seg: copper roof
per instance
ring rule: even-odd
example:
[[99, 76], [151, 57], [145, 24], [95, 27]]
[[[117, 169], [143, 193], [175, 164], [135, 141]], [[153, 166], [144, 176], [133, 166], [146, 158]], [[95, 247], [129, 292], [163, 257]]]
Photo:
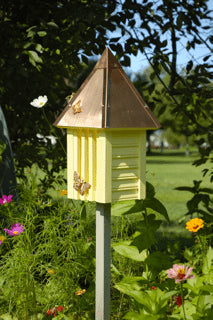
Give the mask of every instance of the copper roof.
[[106, 48], [101, 57], [90, 74], [84, 82], [66, 107], [55, 122], [54, 125], [61, 127], [77, 127], [100, 128], [139, 128], [156, 129], [161, 126], [139, 93], [125, 73], [121, 66], [108, 48]]

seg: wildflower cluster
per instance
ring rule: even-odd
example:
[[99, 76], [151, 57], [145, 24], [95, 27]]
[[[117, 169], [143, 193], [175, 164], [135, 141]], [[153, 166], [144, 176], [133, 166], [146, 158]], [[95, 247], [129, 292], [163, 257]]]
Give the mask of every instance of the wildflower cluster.
[[[23, 232], [24, 230], [24, 229], [23, 225], [20, 225], [20, 223], [15, 223], [17, 224], [11, 224], [11, 229], [4, 228], [4, 230], [8, 235], [12, 236], [16, 236]], [[11, 195], [8, 196], [4, 195], [0, 199], [0, 204], [3, 205], [7, 204], [11, 202], [13, 196]], [[5, 236], [0, 236], [0, 246], [5, 239], [6, 239]]]
[[67, 195], [67, 190], [62, 190], [61, 192], [61, 196]]
[[0, 205], [4, 205], [11, 202], [13, 195], [8, 195], [10, 196], [3, 195], [1, 199], [0, 197]]
[[57, 307], [55, 309], [55, 307], [51, 309], [48, 309], [47, 314], [49, 316], [55, 317], [57, 314], [58, 313], [59, 313], [65, 308], [63, 306], [59, 306]]

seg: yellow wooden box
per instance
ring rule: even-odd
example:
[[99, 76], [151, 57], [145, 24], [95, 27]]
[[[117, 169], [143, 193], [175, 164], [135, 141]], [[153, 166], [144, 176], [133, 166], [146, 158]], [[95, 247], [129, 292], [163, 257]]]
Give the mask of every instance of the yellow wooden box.
[[[91, 73], [71, 100], [65, 109], [56, 121], [54, 125], [67, 129], [67, 166], [68, 198], [95, 201], [101, 203], [110, 203], [114, 201], [141, 199], [145, 197], [146, 133], [146, 129], [156, 129], [160, 127], [159, 123], [150, 110], [117, 61], [107, 47], [103, 54]], [[80, 178], [91, 185], [90, 189], [82, 195], [73, 187], [75, 171], [79, 174]]]
[[[146, 143], [146, 134], [145, 130], [132, 130], [101, 129], [69, 128], [67, 131], [67, 167], [68, 189], [68, 198], [95, 201], [102, 203], [110, 203], [114, 201], [134, 199], [140, 199], [145, 197], [145, 165]], [[74, 171], [78, 172], [80, 177], [91, 184], [91, 188], [83, 196], [73, 188], [73, 183]]]

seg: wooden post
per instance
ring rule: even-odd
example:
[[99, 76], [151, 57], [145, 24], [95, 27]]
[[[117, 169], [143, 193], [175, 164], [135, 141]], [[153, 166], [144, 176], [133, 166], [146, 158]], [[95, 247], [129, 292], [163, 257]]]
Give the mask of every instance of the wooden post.
[[96, 315], [95, 320], [110, 320], [110, 259], [110, 254], [111, 226], [110, 222], [111, 218], [110, 219], [111, 213], [111, 204], [107, 204], [97, 203], [96, 212]]

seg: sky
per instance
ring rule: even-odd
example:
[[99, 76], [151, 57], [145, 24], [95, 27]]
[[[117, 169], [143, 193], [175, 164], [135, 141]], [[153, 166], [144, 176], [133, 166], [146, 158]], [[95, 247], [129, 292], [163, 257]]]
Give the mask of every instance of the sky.
[[[181, 39], [178, 44], [178, 51], [177, 64], [180, 69], [184, 68], [189, 60], [193, 60], [194, 64], [203, 62], [202, 58], [207, 54], [211, 54], [208, 48], [204, 45], [197, 46], [197, 49], [189, 52], [185, 49], [185, 45], [187, 41], [188, 40]], [[149, 64], [145, 56], [140, 53], [135, 57], [134, 55], [130, 55], [131, 62], [131, 66], [124, 70], [128, 73], [133, 73], [131, 74], [142, 72], [146, 69], [145, 68], [149, 66]], [[208, 3], [208, 8], [213, 11], [213, 0], [209, 0]], [[211, 23], [212, 27], [211, 31], [209, 30], [207, 32], [213, 34], [213, 22]], [[113, 35], [113, 37], [116, 37], [116, 31]], [[210, 59], [209, 58], [208, 63], [210, 63]], [[116, 53], [112, 51], [114, 55]], [[213, 12], [212, 14], [212, 19], [213, 17]], [[211, 61], [212, 63], [213, 65], [213, 61]]]

